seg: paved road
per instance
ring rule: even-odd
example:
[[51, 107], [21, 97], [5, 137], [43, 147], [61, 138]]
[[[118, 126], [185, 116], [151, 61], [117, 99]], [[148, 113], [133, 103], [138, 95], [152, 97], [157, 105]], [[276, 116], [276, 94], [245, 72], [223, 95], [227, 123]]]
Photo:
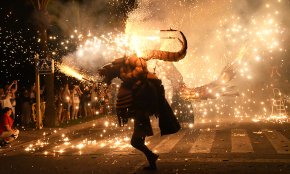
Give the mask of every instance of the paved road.
[[[256, 123], [225, 123], [195, 124], [192, 128], [187, 124], [183, 124], [182, 130], [174, 135], [160, 137], [157, 122], [154, 118], [152, 124], [154, 128], [155, 135], [151, 137], [147, 138], [146, 142], [148, 146], [161, 156], [158, 162], [158, 171], [150, 173], [254, 173], [281, 173], [285, 174], [290, 173], [290, 124]], [[141, 170], [146, 164], [144, 156], [130, 146], [130, 136], [132, 132], [132, 123], [124, 127], [118, 127], [113, 117], [108, 117], [63, 129], [47, 129], [39, 131], [24, 131], [17, 142], [14, 142], [10, 147], [0, 148], [0, 173], [32, 173], [36, 172], [47, 173], [147, 173]]]

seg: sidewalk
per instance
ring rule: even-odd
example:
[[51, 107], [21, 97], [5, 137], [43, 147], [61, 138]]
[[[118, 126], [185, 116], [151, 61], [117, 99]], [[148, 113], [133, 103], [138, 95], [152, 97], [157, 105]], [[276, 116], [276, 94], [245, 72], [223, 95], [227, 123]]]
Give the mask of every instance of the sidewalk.
[[64, 127], [46, 128], [39, 129], [33, 128], [23, 128], [25, 127], [20, 128], [20, 132], [19, 137], [15, 141], [8, 145], [0, 148], [0, 153], [3, 152], [12, 151], [17, 148], [25, 146], [29, 146], [30, 144], [34, 144], [40, 139], [47, 138], [45, 139], [53, 138], [59, 136], [63, 134], [67, 134], [69, 132], [85, 129], [103, 124], [105, 120], [114, 120], [117, 118], [116, 117], [112, 115], [107, 115], [109, 116], [106, 116], [87, 121], [85, 121], [82, 123], [71, 125], [67, 124], [69, 125]]

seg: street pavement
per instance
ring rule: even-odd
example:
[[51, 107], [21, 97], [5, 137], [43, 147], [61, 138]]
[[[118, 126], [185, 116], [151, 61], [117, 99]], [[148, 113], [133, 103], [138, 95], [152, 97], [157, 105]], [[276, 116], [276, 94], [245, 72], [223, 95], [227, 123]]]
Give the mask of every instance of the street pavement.
[[252, 173], [275, 174], [277, 173], [290, 174], [290, 123], [235, 122], [205, 123], [198, 123], [192, 124], [186, 123], [182, 123], [182, 128], [178, 133], [171, 135], [161, 136], [158, 128], [158, 121], [152, 117], [152, 123], [154, 131], [154, 136], [146, 138], [146, 143], [152, 150], [160, 155], [157, 163], [158, 171], [143, 171], [142, 169], [147, 163], [144, 156], [130, 145], [130, 137], [132, 133], [132, 124], [131, 120], [128, 125], [123, 127], [118, 127], [115, 116], [108, 116], [80, 124], [71, 126], [64, 128], [47, 128], [40, 130], [23, 130], [20, 134], [19, 139], [8, 146], [0, 148], [0, 173], [103, 173], [121, 173], [178, 173], [185, 174], [197, 173], [220, 174], [235, 173], [240, 174]]

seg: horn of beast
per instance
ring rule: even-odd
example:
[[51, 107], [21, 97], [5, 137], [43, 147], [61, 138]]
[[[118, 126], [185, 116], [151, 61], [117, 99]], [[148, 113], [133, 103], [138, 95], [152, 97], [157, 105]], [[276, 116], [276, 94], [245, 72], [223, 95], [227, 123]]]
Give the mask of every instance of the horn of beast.
[[[157, 59], [165, 61], [176, 62], [184, 58], [186, 54], [187, 50], [187, 41], [185, 36], [182, 31], [178, 31], [180, 34], [182, 38], [183, 39], [177, 38], [178, 40], [182, 45], [181, 49], [177, 52], [171, 52], [167, 51], [155, 50], [146, 51], [145, 57], [142, 57], [146, 60], [155, 59]], [[172, 31], [176, 32], [178, 30], [174, 30], [170, 29], [171, 30], [160, 30], [162, 31], [166, 31], [170, 32]], [[169, 39], [175, 38], [173, 37], [169, 37]]]

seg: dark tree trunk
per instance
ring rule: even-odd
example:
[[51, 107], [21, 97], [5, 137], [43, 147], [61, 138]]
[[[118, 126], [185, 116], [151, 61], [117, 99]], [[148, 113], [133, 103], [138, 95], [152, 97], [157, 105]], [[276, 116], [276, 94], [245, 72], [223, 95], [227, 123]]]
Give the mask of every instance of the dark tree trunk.
[[[47, 74], [44, 76], [45, 88], [45, 99], [46, 104], [45, 111], [44, 122], [45, 126], [53, 127], [58, 125], [58, 120], [56, 114], [56, 109], [54, 97], [54, 72]], [[36, 9], [36, 19], [37, 17], [38, 21], [39, 38], [41, 39], [40, 44], [40, 50], [41, 54], [40, 55], [40, 59], [52, 59], [49, 54], [47, 42], [47, 30], [49, 22], [47, 11], [43, 9], [41, 10]]]

